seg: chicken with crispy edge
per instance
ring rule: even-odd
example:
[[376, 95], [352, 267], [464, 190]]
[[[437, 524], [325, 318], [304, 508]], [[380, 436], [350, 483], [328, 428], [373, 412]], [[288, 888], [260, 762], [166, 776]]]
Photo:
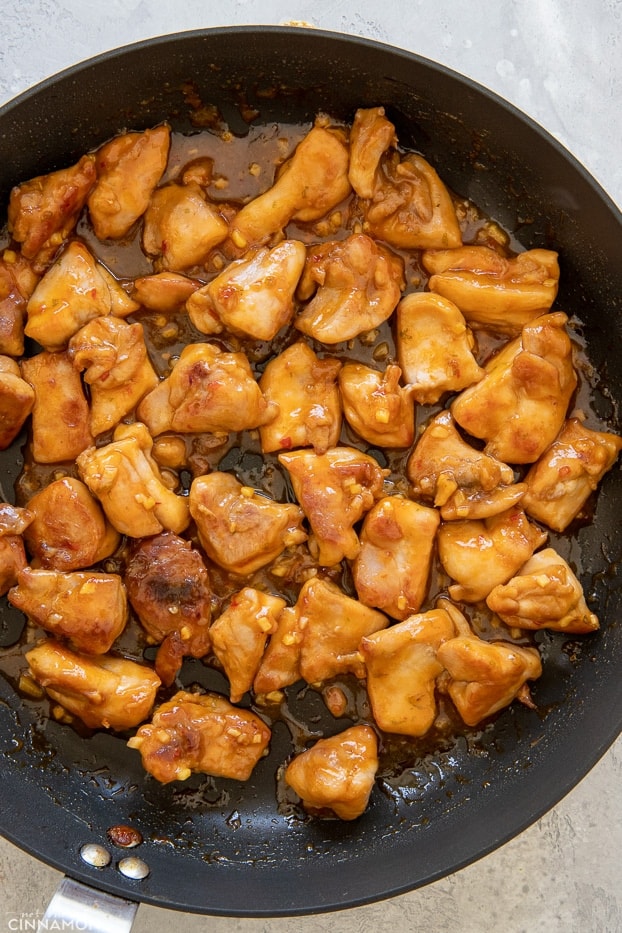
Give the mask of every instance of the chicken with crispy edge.
[[156, 709], [151, 722], [140, 726], [135, 736], [129, 739], [128, 746], [140, 752], [144, 768], [160, 783], [186, 780], [193, 773], [204, 773], [209, 775], [243, 781], [250, 778], [253, 770], [266, 751], [271, 737], [271, 731], [261, 718], [252, 711], [235, 707], [224, 697], [214, 693], [192, 693], [181, 690]]
[[102, 728], [122, 731], [135, 727], [150, 715], [161, 680], [149, 666], [118, 656], [109, 655], [91, 656], [73, 651], [52, 638], [48, 638], [25, 653], [32, 678], [45, 690], [49, 697], [70, 714], [80, 719], [88, 727], [94, 729]]
[[164, 485], [159, 468], [151, 454], [153, 441], [146, 426], [140, 423], [129, 425], [121, 424], [116, 428], [111, 442], [98, 448], [90, 446], [78, 456], [76, 461], [81, 478], [100, 502], [109, 521], [117, 531], [133, 538], [147, 537], [168, 530], [179, 534], [188, 526], [190, 517], [187, 499], [172, 492]]
[[61, 640], [67, 640], [75, 651], [90, 655], [106, 654], [124, 629], [128, 618], [126, 593], [120, 575], [88, 571], [65, 572], [55, 570], [35, 569], [27, 567], [19, 572], [16, 585], [9, 591], [8, 599], [11, 604], [26, 614], [34, 623]]
[[320, 219], [347, 197], [351, 190], [348, 178], [348, 149], [341, 132], [315, 125], [300, 142], [289, 159], [280, 167], [275, 180], [270, 188], [244, 205], [230, 224], [229, 235], [235, 246], [241, 249], [265, 243], [284, 229], [290, 221], [306, 223]]
[[596, 615], [590, 611], [586, 603], [582, 586], [567, 562], [552, 548], [545, 548], [532, 556], [506, 584], [495, 586], [486, 599], [488, 607], [500, 617], [506, 625], [512, 628], [535, 630], [545, 629], [575, 634], [586, 634], [599, 629], [599, 621]]
[[425, 250], [422, 255], [423, 266], [430, 275], [428, 286], [431, 291], [455, 303], [471, 326], [511, 336], [517, 336], [527, 323], [550, 309], [557, 295], [560, 272], [557, 253], [547, 249], [531, 249], [513, 256], [506, 256], [491, 247], [482, 245], [469, 245], [456, 249]]
[[242, 258], [232, 262], [218, 275], [189, 298], [186, 305], [191, 322], [203, 334], [216, 334], [225, 330], [231, 333], [264, 341], [272, 340], [283, 327], [289, 323], [294, 313], [294, 294], [306, 261], [306, 250], [303, 243], [297, 240], [285, 240], [271, 249], [263, 248], [252, 250]]
[[184, 308], [188, 299], [204, 284], [201, 280], [179, 273], [165, 271], [145, 276], [140, 276], [134, 279], [131, 291], [131, 297], [144, 309], [162, 314], [171, 314]]
[[36, 493], [28, 502], [28, 509], [33, 517], [23, 536], [34, 567], [60, 571], [70, 571], [88, 568], [113, 554], [120, 542], [119, 532], [109, 523], [99, 503], [82, 481], [71, 476], [65, 476], [53, 481]]
[[0, 257], [0, 353], [17, 358], [24, 354], [24, 331], [27, 303], [34, 290], [39, 278], [30, 261], [13, 250], [5, 248]]
[[449, 595], [453, 600], [473, 603], [485, 599], [494, 587], [508, 582], [520, 568], [547, 539], [547, 534], [534, 524], [529, 522], [521, 507], [513, 507], [506, 511], [484, 520], [453, 521], [441, 524], [437, 537], [439, 559], [445, 571], [454, 582], [448, 588]]
[[478, 364], [473, 354], [475, 343], [472, 335], [458, 307], [450, 301], [428, 292], [419, 292], [410, 294], [401, 300], [396, 309], [396, 342], [397, 356], [405, 379], [415, 400], [421, 404], [436, 404], [444, 393], [459, 391], [479, 381], [485, 372]]
[[245, 587], [232, 596], [224, 610], [213, 623], [211, 630], [213, 653], [222, 666], [229, 682], [230, 702], [237, 703], [251, 689], [269, 638], [277, 629], [278, 617], [287, 604], [284, 599], [251, 587]]
[[622, 436], [589, 428], [577, 418], [571, 418], [564, 425], [559, 434], [525, 476], [526, 490], [523, 500], [523, 506], [529, 515], [555, 531], [563, 532], [580, 513], [589, 497], [615, 462], [622, 447]]
[[4, 596], [12, 586], [16, 585], [18, 572], [28, 565], [27, 558], [22, 535], [33, 518], [32, 514], [29, 509], [21, 508], [6, 502], [0, 502], [0, 596]]
[[339, 373], [339, 387], [345, 418], [352, 429], [361, 437], [372, 445], [391, 448], [409, 448], [414, 441], [415, 429], [414, 401], [410, 386], [404, 387], [400, 385], [402, 370], [395, 364], [389, 363], [383, 373], [360, 362], [345, 362]]
[[227, 238], [228, 225], [216, 206], [209, 202], [202, 186], [193, 181], [184, 184], [173, 182], [157, 189], [153, 194], [144, 216], [142, 246], [145, 253], [153, 258], [155, 271], [173, 271], [180, 272], [202, 265], [207, 259], [212, 249]]
[[296, 292], [299, 300], [308, 302], [294, 319], [294, 326], [303, 333], [324, 344], [334, 344], [348, 340], [377, 327], [389, 318], [396, 307], [405, 284], [403, 260], [366, 234], [352, 234], [344, 240], [332, 241], [313, 245], [308, 248], [305, 267]]
[[456, 635], [452, 617], [443, 608], [435, 608], [423, 613], [411, 615], [386, 629], [361, 639], [360, 650], [365, 660], [367, 689], [375, 723], [386, 732], [419, 737], [425, 735], [432, 726], [437, 716], [436, 680], [444, 669], [437, 657], [438, 648]]
[[145, 423], [154, 437], [170, 430], [185, 433], [209, 432], [216, 434], [225, 434], [255, 428], [272, 420], [277, 414], [276, 406], [266, 401], [254, 377], [247, 357], [241, 352], [226, 352], [209, 343], [196, 343], [185, 346], [170, 374], [142, 399], [137, 410], [137, 417]]
[[301, 341], [297, 341], [268, 362], [259, 380], [259, 386], [267, 402], [276, 406], [278, 410], [276, 417], [259, 428], [262, 452], [267, 453], [301, 447], [312, 447], [316, 453], [321, 454], [338, 443], [342, 425], [341, 400], [337, 380], [342, 364], [337, 358], [319, 358], [310, 346]]
[[565, 328], [568, 318], [563, 312], [544, 315], [525, 325], [520, 336], [509, 342], [485, 366], [485, 374], [482, 380], [466, 389], [455, 399], [450, 408], [452, 415], [461, 427], [470, 434], [487, 442], [485, 452], [509, 464], [534, 463], [557, 435], [565, 420], [569, 404], [577, 384], [577, 377], [573, 365], [571, 341]]
[[504, 511], [520, 502], [527, 487], [521, 482], [514, 483], [514, 471], [510, 466], [467, 444], [461, 436], [449, 411], [443, 411], [432, 419], [419, 438], [407, 461], [406, 472], [413, 488], [413, 495], [432, 502], [439, 509], [443, 520], [484, 519]]
[[78, 455], [94, 442], [90, 429], [89, 408], [80, 376], [66, 351], [55, 353], [44, 351], [21, 361], [22, 376], [34, 391], [35, 398], [31, 416], [31, 450], [34, 461], [38, 463], [54, 463], [75, 460]]
[[35, 404], [35, 392], [33, 388], [23, 377], [18, 363], [9, 356], [0, 356], [0, 451], [8, 448], [19, 433]]
[[388, 471], [381, 468], [374, 458], [352, 447], [337, 446], [320, 455], [308, 450], [299, 450], [278, 454], [278, 460], [288, 471], [296, 497], [308, 519], [312, 532], [310, 547], [321, 566], [332, 567], [345, 558], [354, 559], [359, 552], [360, 544], [354, 526], [383, 494], [383, 483]]
[[369, 725], [358, 725], [351, 727], [336, 735], [318, 740], [314, 745], [294, 757], [287, 766], [284, 776], [285, 781], [300, 798], [303, 806], [312, 815], [325, 816], [333, 813], [342, 820], [350, 821], [360, 817], [367, 807], [379, 765], [377, 735]]
[[97, 150], [95, 156], [97, 180], [87, 200], [90, 220], [96, 235], [99, 239], [119, 239], [125, 236], [134, 224], [146, 211], [152, 195], [166, 168], [170, 145], [170, 128], [165, 124], [140, 132], [128, 132], [116, 136]]
[[438, 511], [401, 496], [385, 496], [365, 516], [360, 533], [360, 550], [352, 565], [353, 580], [359, 600], [366, 605], [377, 608], [395, 619], [403, 620], [420, 609], [427, 595], [436, 535], [441, 520]]
[[460, 228], [451, 196], [432, 165], [420, 155], [413, 153], [402, 156], [396, 150], [397, 142], [393, 126], [387, 119], [383, 108], [362, 108], [356, 111], [350, 134], [350, 180], [356, 193], [362, 201], [364, 229], [372, 235], [395, 247], [410, 249], [456, 248], [462, 245]]
[[113, 428], [125, 417], [132, 412], [142, 397], [158, 385], [158, 377], [150, 361], [145, 343], [142, 323], [129, 324], [112, 316], [94, 318], [72, 336], [68, 345], [69, 357], [89, 387], [90, 403], [90, 429], [94, 438]]
[[307, 535], [302, 526], [304, 513], [296, 504], [280, 503], [250, 487], [242, 484], [230, 473], [215, 471], [194, 479], [189, 492], [189, 504], [190, 514], [196, 523], [199, 539], [208, 557], [225, 570], [238, 575], [248, 575], [272, 562], [286, 549], [306, 541]]

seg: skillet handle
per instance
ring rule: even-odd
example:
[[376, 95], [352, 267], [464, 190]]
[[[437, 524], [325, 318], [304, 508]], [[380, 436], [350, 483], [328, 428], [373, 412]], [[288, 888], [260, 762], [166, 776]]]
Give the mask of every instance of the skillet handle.
[[41, 923], [41, 929], [69, 929], [83, 931], [87, 933], [130, 933], [138, 907], [138, 903], [102, 892], [64, 876], [49, 904]]

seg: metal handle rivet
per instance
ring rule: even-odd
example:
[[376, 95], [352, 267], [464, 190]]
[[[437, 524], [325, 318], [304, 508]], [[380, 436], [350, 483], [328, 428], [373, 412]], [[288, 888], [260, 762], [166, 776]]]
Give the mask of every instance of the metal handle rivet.
[[109, 865], [111, 861], [111, 853], [101, 845], [92, 843], [83, 845], [80, 850], [80, 856], [85, 862], [93, 867], [99, 868], [103, 868]]
[[118, 870], [126, 877], [135, 880], [142, 880], [148, 876], [150, 872], [149, 866], [143, 860], [136, 857], [127, 857], [119, 861], [118, 866]]

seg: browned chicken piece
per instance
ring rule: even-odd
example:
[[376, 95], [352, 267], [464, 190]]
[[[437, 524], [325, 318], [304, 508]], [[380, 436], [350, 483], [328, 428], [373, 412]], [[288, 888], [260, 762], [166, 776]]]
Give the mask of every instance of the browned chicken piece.
[[155, 271], [183, 271], [204, 263], [212, 249], [227, 237], [228, 226], [216, 207], [208, 202], [204, 191], [197, 183], [191, 182], [186, 185], [172, 183], [155, 190], [145, 214], [142, 241], [144, 252], [154, 258]]
[[186, 540], [171, 532], [164, 532], [154, 537], [143, 539], [133, 548], [124, 576], [124, 580], [131, 606], [149, 637], [160, 646], [155, 663], [156, 671], [165, 685], [170, 686], [178, 672], [185, 656], [200, 658], [207, 654], [211, 645], [210, 630], [212, 589], [209, 575], [201, 554]]
[[527, 488], [523, 501], [524, 508], [531, 517], [545, 524], [555, 531], [563, 532], [580, 513], [590, 495], [598, 486], [603, 477], [613, 466], [622, 447], [622, 436], [590, 429], [577, 418], [571, 418], [564, 425], [559, 435], [530, 469], [525, 478]]
[[32, 386], [23, 379], [18, 363], [9, 356], [0, 356], [0, 451], [10, 446], [19, 433], [35, 404], [35, 392]]
[[172, 699], [158, 707], [151, 722], [141, 726], [128, 743], [129, 747], [139, 750], [146, 770], [161, 783], [187, 779], [195, 772], [237, 780], [248, 780], [255, 766], [265, 752], [271, 737], [270, 729], [253, 711], [237, 708], [222, 696], [213, 693], [199, 694], [179, 691]]
[[28, 565], [22, 536], [33, 518], [30, 510], [14, 506], [9, 503], [0, 502], [0, 596], [5, 595], [11, 587], [16, 584], [18, 572]]
[[232, 242], [240, 249], [267, 242], [274, 234], [280, 233], [291, 220], [307, 223], [321, 218], [347, 197], [351, 190], [348, 178], [348, 149], [340, 133], [315, 125], [298, 145], [289, 160], [282, 166], [274, 183], [269, 189], [243, 206], [231, 223], [229, 232]]
[[351, 428], [370, 444], [390, 448], [410, 447], [414, 439], [415, 429], [414, 402], [411, 389], [400, 386], [401, 368], [394, 364], [388, 364], [384, 372], [380, 372], [361, 363], [347, 361], [339, 371], [339, 387], [345, 416]]
[[131, 296], [141, 307], [154, 312], [168, 314], [182, 309], [188, 300], [203, 284], [200, 280], [176, 272], [162, 272], [151, 275], [138, 277], [134, 281]]
[[170, 128], [164, 124], [142, 132], [128, 132], [117, 136], [99, 148], [95, 154], [97, 181], [88, 198], [89, 215], [96, 236], [100, 239], [118, 239], [124, 237], [146, 210], [154, 190], [166, 168], [170, 144]]
[[21, 244], [21, 252], [28, 259], [37, 259], [43, 266], [72, 231], [96, 178], [95, 156], [91, 154], [83, 156], [74, 166], [36, 177], [12, 189], [8, 211], [9, 230], [15, 240]]
[[306, 449], [278, 454], [279, 462], [287, 469], [297, 498], [309, 521], [313, 535], [311, 543], [320, 565], [328, 567], [336, 565], [345, 558], [354, 559], [359, 552], [360, 544], [354, 526], [382, 495], [385, 472], [373, 458], [354, 448], [339, 445], [320, 455]]
[[417, 737], [425, 735], [432, 726], [437, 716], [436, 680], [444, 668], [437, 658], [438, 647], [456, 635], [451, 616], [441, 607], [419, 614], [415, 614], [384, 630], [362, 639], [360, 649], [365, 661], [367, 673], [367, 688], [375, 722], [383, 731]]
[[470, 245], [455, 249], [426, 250], [422, 256], [423, 266], [430, 275], [428, 286], [431, 291], [455, 303], [471, 326], [513, 336], [518, 335], [527, 323], [550, 309], [557, 295], [560, 271], [557, 252], [545, 249], [531, 249], [508, 258], [489, 246]]
[[271, 249], [260, 248], [241, 259], [230, 263], [222, 272], [190, 297], [186, 306], [191, 322], [201, 333], [215, 334], [225, 330], [235, 334], [266, 341], [272, 340], [282, 328], [289, 323], [294, 313], [294, 294], [306, 261], [306, 250], [302, 242], [295, 240], [285, 240]]
[[47, 638], [25, 654], [33, 679], [41, 685], [52, 700], [93, 729], [103, 728], [122, 731], [135, 727], [147, 718], [153, 706], [160, 681], [152, 669], [147, 666], [125, 658], [111, 655], [89, 656], [71, 650], [52, 638]]
[[463, 391], [451, 405], [451, 411], [457, 423], [470, 434], [486, 441], [485, 452], [509, 464], [534, 463], [556, 437], [564, 422], [569, 403], [577, 384], [577, 377], [573, 366], [571, 341], [565, 329], [567, 317], [563, 312], [542, 316], [524, 326], [521, 336], [511, 341], [486, 364], [484, 379]]
[[440, 521], [439, 511], [399, 496], [385, 496], [366, 514], [360, 534], [360, 550], [352, 566], [354, 582], [359, 599], [366, 605], [376, 607], [396, 619], [403, 620], [420, 609], [427, 593], [435, 540]]
[[67, 352], [52, 353], [44, 351], [21, 362], [22, 376], [35, 392], [35, 398], [32, 413], [32, 438], [31, 445], [33, 459], [39, 463], [53, 463], [73, 460], [93, 442], [89, 421], [89, 409], [79, 373], [75, 369]]
[[304, 808], [312, 814], [320, 816], [334, 814], [341, 819], [348, 821], [358, 818], [366, 809], [374, 785], [376, 773], [379, 765], [377, 736], [371, 726], [359, 725], [350, 727], [338, 735], [318, 740], [313, 746], [292, 759], [285, 771], [285, 781], [301, 799]]
[[450, 301], [428, 292], [410, 293], [399, 302], [396, 313], [397, 339], [397, 355], [405, 380], [409, 385], [415, 400], [421, 404], [436, 404], [444, 393], [459, 391], [479, 381], [484, 376], [484, 370], [478, 365], [473, 354], [474, 339], [458, 307]]
[[349, 340], [378, 326], [389, 318], [398, 303], [404, 283], [404, 265], [402, 259], [364, 234], [353, 234], [344, 240], [317, 244], [309, 248], [305, 268], [298, 289], [298, 296], [302, 301], [312, 298], [294, 320], [295, 327], [303, 333], [325, 344], [333, 344]]
[[119, 575], [90, 571], [78, 571], [67, 573], [61, 571], [25, 568], [18, 574], [17, 585], [10, 590], [8, 596], [9, 602], [28, 616], [34, 623], [60, 639], [67, 639], [74, 650], [91, 655], [101, 655], [108, 652], [125, 627], [128, 615], [125, 589]]
[[53, 481], [34, 495], [28, 502], [28, 509], [34, 518], [24, 532], [24, 538], [34, 566], [61, 571], [70, 571], [88, 568], [113, 554], [120, 541], [120, 535], [108, 522], [98, 502], [90, 492], [86, 485], [76, 478], [68, 476]]
[[252, 686], [270, 635], [276, 632], [278, 617], [287, 604], [284, 599], [248, 586], [232, 596], [224, 610], [214, 622], [211, 629], [213, 652], [220, 663], [229, 681], [231, 703], [237, 703]]
[[130, 425], [120, 424], [115, 431], [111, 442], [98, 448], [90, 447], [77, 457], [77, 463], [81, 478], [100, 502], [109, 521], [120, 533], [134, 538], [147, 537], [168, 530], [179, 534], [188, 526], [190, 517], [187, 499], [172, 492], [163, 483], [160, 471], [151, 454], [153, 441], [145, 425], [137, 423]]
[[397, 148], [398, 142], [394, 125], [387, 119], [384, 107], [359, 108], [355, 114], [350, 133], [350, 150], [349, 181], [359, 198], [371, 199], [374, 194], [377, 173], [382, 156], [388, 150]]
[[302, 633], [299, 623], [299, 614], [296, 608], [287, 606], [278, 615], [276, 630], [272, 633], [262, 656], [253, 684], [253, 691], [259, 698], [295, 683], [302, 678], [300, 670], [300, 646], [302, 642]]
[[277, 412], [276, 407], [265, 400], [254, 377], [247, 357], [241, 352], [224, 352], [212, 343], [188, 344], [183, 350], [170, 375], [144, 397], [137, 409], [138, 418], [145, 423], [154, 437], [169, 430], [185, 433], [207, 432], [225, 434], [258, 427], [274, 418]]
[[112, 429], [127, 415], [132, 412], [142, 397], [158, 385], [158, 378], [149, 359], [145, 343], [142, 323], [129, 324], [118, 318], [108, 316], [96, 318], [80, 329], [69, 341], [68, 352], [74, 366], [82, 375], [90, 390], [90, 430], [94, 437]]
[[27, 303], [34, 290], [39, 276], [34, 272], [31, 262], [13, 250], [5, 249], [0, 258], [0, 353], [16, 357], [24, 354], [24, 331]]
[[307, 536], [302, 527], [303, 511], [295, 504], [281, 504], [252, 488], [241, 484], [232, 474], [216, 471], [209, 474], [195, 478], [190, 489], [189, 500], [190, 514], [196, 523], [201, 544], [209, 558], [229, 572], [241, 575], [247, 575], [270, 563], [287, 548], [303, 542]]
[[495, 586], [508, 582], [533, 553], [546, 542], [547, 534], [529, 521], [524, 512], [517, 506], [485, 520], [470, 520], [442, 523], [437, 536], [439, 558], [446, 573], [456, 582], [449, 586], [449, 594], [452, 599], [471, 603], [484, 600]]
[[487, 597], [486, 603], [509, 627], [535, 630], [546, 629], [576, 634], [591, 633], [599, 628], [599, 619], [588, 609], [581, 584], [566, 561], [552, 548], [547, 548], [533, 555], [507, 584], [496, 586]]
[[337, 381], [341, 366], [340, 361], [334, 358], [320, 359], [306, 343], [298, 341], [269, 361], [259, 380], [259, 386], [267, 402], [278, 407], [278, 413], [274, 419], [260, 427], [261, 446], [264, 453], [301, 447], [313, 447], [316, 453], [321, 454], [338, 443], [341, 430], [341, 401]]
[[433, 418], [420, 437], [407, 462], [407, 475], [413, 487], [413, 494], [433, 503], [440, 510], [443, 521], [487, 518], [504, 511], [520, 502], [527, 487], [524, 483], [514, 483], [514, 473], [511, 467], [467, 444], [460, 435], [450, 412], [444, 411]]

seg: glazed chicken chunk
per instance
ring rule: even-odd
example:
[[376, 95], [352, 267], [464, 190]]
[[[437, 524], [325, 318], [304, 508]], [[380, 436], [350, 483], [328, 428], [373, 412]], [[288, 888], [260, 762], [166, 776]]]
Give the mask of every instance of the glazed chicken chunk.
[[23, 379], [18, 363], [14, 360], [7, 356], [0, 356], [0, 451], [8, 448], [19, 433], [35, 404], [35, 392], [31, 385]]
[[134, 280], [131, 296], [139, 305], [147, 310], [163, 314], [169, 314], [180, 310], [185, 307], [187, 301], [203, 284], [200, 280], [179, 273], [163, 271], [152, 275], [140, 276]]
[[510, 464], [534, 463], [555, 438], [563, 425], [570, 400], [577, 384], [577, 377], [573, 366], [571, 341], [565, 329], [567, 317], [561, 312], [541, 316], [524, 326], [521, 336], [511, 341], [486, 364], [484, 379], [463, 391], [451, 405], [451, 411], [457, 423], [470, 434], [486, 441], [486, 453]]
[[390, 448], [409, 447], [413, 442], [415, 431], [414, 402], [410, 386], [400, 386], [401, 368], [390, 362], [383, 373], [361, 363], [346, 362], [339, 372], [339, 387], [345, 416], [351, 428], [370, 444]]
[[71, 650], [52, 638], [48, 638], [27, 652], [25, 656], [33, 679], [44, 688], [49, 697], [65, 710], [83, 721], [87, 727], [94, 729], [102, 728], [123, 731], [134, 727], [147, 718], [153, 706], [160, 681], [156, 674], [147, 666], [124, 658], [110, 655], [88, 656]]
[[156, 190], [152, 196], [144, 217], [142, 244], [144, 252], [153, 258], [156, 271], [173, 271], [180, 272], [205, 263], [212, 249], [227, 238], [228, 225], [215, 206], [209, 203], [202, 187], [194, 181], [184, 184], [170, 183]]
[[353, 234], [344, 240], [319, 244], [309, 248], [305, 267], [298, 289], [298, 298], [304, 301], [311, 299], [294, 320], [295, 327], [303, 333], [325, 344], [333, 344], [349, 340], [376, 327], [389, 318], [398, 303], [404, 283], [404, 265], [400, 258], [364, 234]]
[[129, 747], [139, 750], [146, 770], [161, 783], [187, 779], [196, 772], [243, 781], [249, 779], [255, 766], [266, 750], [271, 737], [270, 730], [259, 716], [248, 710], [237, 708], [222, 696], [212, 693], [201, 694], [179, 691], [167, 702], [158, 707], [151, 722], [142, 725], [128, 743]]
[[276, 618], [276, 628], [271, 634], [260, 660], [253, 684], [253, 691], [260, 700], [268, 694], [293, 684], [302, 679], [300, 668], [300, 648], [303, 637], [298, 609], [294, 606], [285, 606]]
[[32, 520], [32, 514], [30, 510], [14, 506], [6, 502], [0, 502], [0, 596], [4, 596], [12, 586], [16, 585], [18, 573], [27, 566], [27, 559], [22, 535]]
[[352, 566], [353, 577], [358, 597], [365, 605], [376, 607], [394, 618], [402, 620], [419, 610], [427, 594], [435, 539], [440, 520], [438, 511], [400, 496], [385, 496], [365, 516], [360, 535], [360, 550]]
[[387, 118], [383, 106], [373, 108], [360, 108], [356, 111], [350, 134], [350, 150], [349, 181], [359, 198], [369, 199], [373, 197], [377, 173], [382, 156], [388, 150], [397, 148], [398, 141], [394, 125]]
[[281, 504], [250, 487], [242, 485], [232, 474], [216, 471], [209, 474], [195, 478], [191, 486], [189, 497], [190, 514], [196, 523], [200, 542], [208, 557], [221, 567], [234, 574], [247, 575], [270, 563], [286, 549], [305, 541], [307, 536], [302, 527], [303, 511], [295, 504]]
[[13, 250], [5, 249], [0, 257], [0, 354], [17, 357], [24, 354], [24, 331], [27, 303], [38, 281], [38, 276], [34, 271], [31, 262]]
[[318, 740], [312, 747], [294, 757], [287, 767], [285, 773], [285, 781], [300, 798], [305, 809], [313, 814], [325, 815], [325, 811], [330, 811], [343, 820], [349, 821], [357, 818], [365, 811], [374, 785], [376, 773], [379, 765], [377, 737], [372, 728], [365, 725], [353, 726], [337, 735]]
[[321, 454], [338, 443], [341, 429], [341, 401], [337, 380], [341, 367], [339, 360], [332, 358], [320, 359], [306, 343], [298, 341], [268, 362], [259, 380], [259, 386], [267, 402], [278, 408], [278, 413], [274, 419], [260, 427], [261, 446], [264, 453], [301, 447], [313, 447], [316, 453]]

